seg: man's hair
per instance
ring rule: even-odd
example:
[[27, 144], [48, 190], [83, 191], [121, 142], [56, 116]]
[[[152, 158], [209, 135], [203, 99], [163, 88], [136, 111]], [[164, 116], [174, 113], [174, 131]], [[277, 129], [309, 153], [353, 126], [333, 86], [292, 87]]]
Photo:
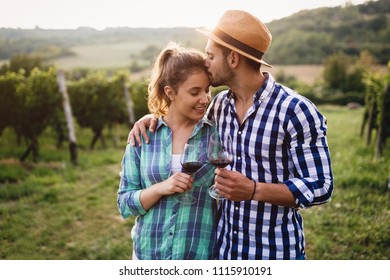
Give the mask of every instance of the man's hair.
[[[256, 71], [260, 71], [261, 65], [262, 64], [249, 58], [239, 53], [236, 54], [240, 55], [249, 67]], [[216, 43], [217, 47], [219, 47], [222, 51], [222, 53], [225, 58], [226, 59], [228, 55], [229, 55], [232, 50], [220, 44]]]

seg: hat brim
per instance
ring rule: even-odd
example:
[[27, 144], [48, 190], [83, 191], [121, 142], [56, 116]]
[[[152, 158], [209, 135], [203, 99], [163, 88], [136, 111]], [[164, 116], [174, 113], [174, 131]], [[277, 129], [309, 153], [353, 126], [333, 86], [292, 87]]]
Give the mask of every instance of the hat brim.
[[242, 55], [247, 57], [253, 60], [271, 68], [272, 68], [272, 65], [268, 64], [268, 63], [261, 59], [259, 59], [229, 44], [222, 40], [213, 33], [212, 32], [199, 29], [196, 29], [196, 30], [210, 39], [221, 45], [222, 45], [239, 53]]

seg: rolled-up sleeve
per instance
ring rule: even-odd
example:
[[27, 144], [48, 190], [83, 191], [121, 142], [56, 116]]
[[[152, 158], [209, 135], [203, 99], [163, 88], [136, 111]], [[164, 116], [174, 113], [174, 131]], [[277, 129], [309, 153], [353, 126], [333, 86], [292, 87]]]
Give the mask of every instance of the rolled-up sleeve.
[[294, 177], [284, 182], [294, 195], [296, 204], [303, 208], [325, 203], [330, 200], [333, 192], [333, 178], [330, 159], [330, 154], [326, 137], [327, 125], [325, 116], [324, 118], [311, 103], [301, 102], [296, 107], [294, 111], [294, 115], [290, 120], [288, 126], [288, 133], [290, 137], [290, 147], [289, 151], [293, 162], [295, 175]]
[[117, 200], [118, 208], [123, 218], [127, 218], [130, 216], [137, 216], [144, 215], [146, 212], [141, 203], [140, 199], [140, 195], [143, 189], [140, 178], [140, 147], [134, 147], [131, 145], [127, 145], [122, 161], [122, 169], [120, 173], [120, 178], [119, 189], [117, 195]]

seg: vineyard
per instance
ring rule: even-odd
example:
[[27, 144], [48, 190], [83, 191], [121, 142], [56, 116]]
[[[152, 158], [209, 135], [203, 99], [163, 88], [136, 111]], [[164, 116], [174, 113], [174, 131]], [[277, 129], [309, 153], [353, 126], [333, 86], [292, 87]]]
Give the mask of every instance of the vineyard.
[[[135, 220], [123, 220], [117, 208], [116, 197], [119, 181], [120, 165], [130, 128], [135, 121], [148, 112], [146, 101], [148, 67], [159, 48], [149, 43], [166, 41], [167, 36], [203, 48], [202, 40], [188, 41], [197, 34], [189, 29], [139, 30], [125, 29], [100, 31], [92, 30], [64, 31], [67, 37], [58, 35], [47, 40], [58, 45], [54, 50], [64, 55], [57, 57], [52, 53], [44, 59], [36, 53], [45, 53], [45, 40], [38, 36], [51, 35], [51, 30], [33, 30], [21, 33], [17, 30], [0, 29], [0, 35], [4, 33], [16, 38], [12, 45], [6, 40], [0, 42], [0, 52], [6, 60], [0, 62], [0, 259], [9, 260], [29, 259], [52, 260], [130, 259], [132, 252], [130, 230]], [[303, 210], [308, 258], [323, 260], [387, 260], [390, 256], [390, 106], [390, 63], [385, 65], [389, 51], [388, 37], [389, 32], [387, 16], [377, 12], [389, 6], [382, 0], [364, 6], [317, 10], [305, 15], [305, 11], [285, 20], [273, 22], [270, 26], [277, 34], [270, 57], [277, 63], [290, 58], [290, 65], [277, 65], [272, 69], [261, 69], [271, 72], [278, 82], [288, 86], [313, 101], [328, 120], [328, 138], [335, 181], [334, 197], [328, 204]], [[338, 22], [332, 21], [334, 34], [350, 41], [353, 36], [379, 41], [371, 44], [332, 46], [336, 39], [329, 39], [329, 16], [333, 16], [338, 12]], [[39, 42], [34, 53], [14, 54], [14, 50], [24, 51], [33, 42]], [[303, 58], [312, 65], [298, 66], [291, 65]], [[131, 37], [141, 45], [124, 41]], [[353, 30], [358, 34], [350, 34], [351, 26], [361, 27]], [[134, 48], [131, 60], [128, 52], [130, 47]], [[298, 30], [288, 30], [287, 26], [297, 26]], [[212, 88], [212, 94], [217, 93], [222, 88]], [[27, 33], [38, 37], [23, 38]], [[325, 44], [320, 48], [315, 48], [316, 44]], [[63, 42], [74, 41], [69, 46]], [[111, 42], [120, 42], [114, 47]]]
[[[147, 112], [145, 99], [146, 81], [128, 81], [129, 74], [125, 71], [110, 73], [100, 71], [76, 72], [66, 72], [65, 84], [73, 114], [72, 120], [77, 141], [78, 156], [74, 163], [69, 152], [69, 137], [63, 109], [63, 97], [60, 92], [58, 81], [58, 70], [52, 67], [35, 67], [30, 71], [8, 72], [0, 77], [0, 242], [0, 259], [131, 259], [132, 246], [129, 233], [134, 220], [122, 220], [117, 209], [116, 196], [119, 180], [120, 164], [126, 143], [127, 135], [131, 126], [126, 97], [126, 92], [131, 98], [135, 120]], [[366, 93], [366, 105], [353, 110], [337, 105], [320, 105], [320, 109], [328, 119], [328, 137], [335, 178], [335, 193], [332, 201], [324, 206], [301, 210], [305, 220], [307, 240], [307, 252], [310, 259], [387, 259], [390, 255], [390, 233], [387, 229], [390, 215], [390, 191], [388, 184], [390, 167], [389, 130], [389, 116], [387, 111], [389, 99], [388, 75], [372, 73], [365, 75]]]
[[[116, 194], [119, 182], [120, 163], [126, 143], [128, 128], [125, 124], [118, 128], [119, 144], [115, 146], [114, 133], [108, 128], [104, 129], [103, 133], [107, 140], [105, 149], [100, 142], [92, 152], [89, 147], [93, 134], [91, 129], [82, 128], [76, 125], [79, 152], [78, 165], [74, 167], [70, 162], [68, 149], [64, 147], [58, 148], [55, 137], [55, 131], [48, 127], [40, 137], [41, 152], [39, 161], [35, 163], [28, 161], [21, 163], [17, 158], [25, 148], [17, 144], [16, 135], [9, 129], [4, 129], [0, 142], [0, 259], [92, 259], [130, 259], [132, 250], [130, 230], [134, 220], [122, 220], [116, 205]], [[390, 163], [390, 149], [384, 150], [384, 156], [377, 160], [373, 159], [374, 145], [366, 146], [365, 141], [359, 137], [364, 109], [350, 110], [344, 107], [334, 106], [321, 106], [320, 109], [328, 119], [329, 131], [328, 137], [335, 178], [335, 192], [333, 200], [329, 204], [301, 211], [305, 221], [305, 229], [307, 240], [308, 259], [388, 259], [390, 252], [390, 233], [387, 229], [390, 211], [390, 190], [386, 187]]]
[[[62, 146], [63, 142], [68, 140], [69, 136], [63, 109], [63, 98], [60, 93], [57, 81], [57, 72], [55, 68], [51, 67], [46, 70], [34, 68], [28, 76], [20, 72], [8, 72], [0, 77], [0, 132], [9, 126], [16, 135], [17, 144], [26, 145], [25, 150], [17, 157], [24, 162], [30, 154], [33, 161], [38, 161], [40, 155], [39, 138], [48, 127], [52, 129], [56, 139], [58, 147]], [[146, 84], [141, 82], [129, 84], [128, 79], [129, 74], [125, 72], [117, 72], [110, 76], [103, 72], [93, 71], [80, 78], [74, 79], [67, 83], [67, 90], [69, 94], [70, 105], [74, 118], [67, 123], [76, 121], [80, 127], [91, 129], [93, 133], [89, 146], [92, 150], [98, 141], [100, 141], [105, 148], [105, 139], [102, 132], [106, 128], [114, 130], [118, 125], [127, 123], [129, 126], [129, 109], [139, 117], [147, 113], [145, 101]], [[126, 102], [126, 95], [130, 101]], [[127, 107], [130, 102], [132, 107]]]

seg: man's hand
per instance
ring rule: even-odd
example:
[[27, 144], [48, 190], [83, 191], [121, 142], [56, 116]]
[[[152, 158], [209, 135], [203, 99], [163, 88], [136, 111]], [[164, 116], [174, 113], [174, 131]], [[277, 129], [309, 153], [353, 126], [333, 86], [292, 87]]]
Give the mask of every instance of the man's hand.
[[156, 127], [157, 123], [157, 119], [153, 117], [152, 113], [144, 116], [135, 123], [132, 129], [129, 133], [128, 136], [127, 143], [132, 145], [133, 146], [137, 145], [136, 144], [137, 142], [140, 147], [142, 145], [141, 136], [140, 138], [141, 134], [144, 138], [146, 143], [148, 144], [149, 142], [149, 138], [147, 134], [146, 130], [149, 126], [149, 131], [153, 133]]
[[215, 184], [220, 194], [226, 198], [235, 201], [242, 201], [251, 199], [287, 207], [297, 208], [300, 205], [297, 205], [293, 194], [285, 184], [281, 183], [272, 183], [256, 182], [256, 190], [253, 181], [237, 171], [231, 171], [224, 169], [215, 169]]
[[253, 181], [249, 179], [240, 173], [236, 171], [231, 171], [224, 169], [216, 169], [215, 172], [216, 176], [215, 177], [215, 184], [217, 188], [219, 193], [224, 197], [231, 200], [236, 201], [240, 201], [247, 200], [251, 199], [253, 191]]

